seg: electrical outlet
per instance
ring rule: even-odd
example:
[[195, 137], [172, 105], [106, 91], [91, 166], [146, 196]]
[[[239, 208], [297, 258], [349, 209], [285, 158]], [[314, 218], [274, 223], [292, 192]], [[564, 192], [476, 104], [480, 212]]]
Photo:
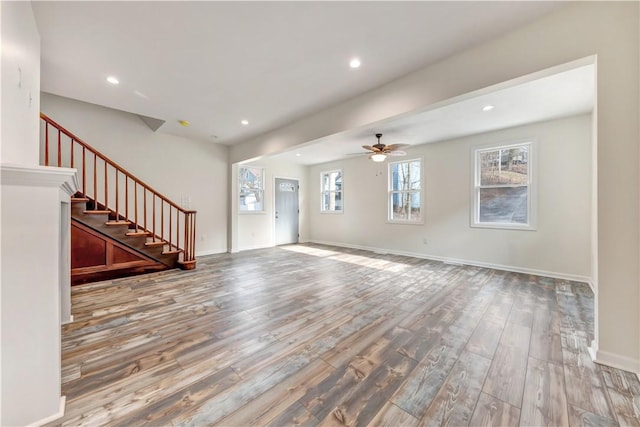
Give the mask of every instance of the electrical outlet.
[[205, 241], [207, 237], [204, 233], [202, 236], [201, 234], [201, 239], [199, 240], [204, 241]]
[[425, 238], [423, 238], [423, 244], [426, 244], [424, 245], [428, 244], [428, 240], [425, 236]]

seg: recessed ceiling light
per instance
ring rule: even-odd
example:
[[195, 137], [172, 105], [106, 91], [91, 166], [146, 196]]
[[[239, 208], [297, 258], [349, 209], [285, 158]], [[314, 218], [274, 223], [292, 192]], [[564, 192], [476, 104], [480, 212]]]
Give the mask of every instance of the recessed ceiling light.
[[361, 66], [361, 62], [359, 58], [352, 58], [349, 64], [351, 68], [358, 68]]
[[190, 122], [185, 120], [178, 120], [178, 122], [181, 126], [186, 127], [190, 126]]
[[116, 77], [112, 76], [108, 76], [106, 80], [111, 84], [115, 85], [119, 84], [119, 80]]
[[300, 157], [302, 155], [300, 153], [296, 153], [295, 155], [296, 157]]
[[482, 111], [489, 111], [495, 108], [493, 105], [485, 105], [482, 109]]
[[249, 124], [249, 121], [245, 119], [241, 121], [241, 124], [246, 126], [247, 125]]

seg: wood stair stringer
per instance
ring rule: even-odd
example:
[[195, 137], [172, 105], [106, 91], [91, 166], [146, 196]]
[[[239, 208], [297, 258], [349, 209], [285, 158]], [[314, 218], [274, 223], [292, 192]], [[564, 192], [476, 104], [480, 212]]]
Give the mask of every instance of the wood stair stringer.
[[[164, 267], [155, 266], [152, 270], [168, 269], [178, 267], [178, 258], [182, 251], [164, 242], [152, 237], [152, 233], [135, 226], [132, 222], [128, 221], [121, 217], [116, 217], [115, 213], [100, 206], [94, 206], [92, 200], [87, 197], [75, 197], [71, 199], [72, 205], [71, 213], [72, 219], [98, 233], [96, 236], [103, 236], [105, 242], [111, 239], [133, 253], [162, 265]], [[112, 279], [117, 269], [103, 265], [92, 267], [95, 272], [94, 276], [100, 280], [107, 276]], [[114, 274], [107, 273], [113, 270]], [[72, 250], [74, 244], [72, 238]], [[132, 274], [140, 274], [138, 271]], [[122, 274], [125, 276], [130, 274]]]

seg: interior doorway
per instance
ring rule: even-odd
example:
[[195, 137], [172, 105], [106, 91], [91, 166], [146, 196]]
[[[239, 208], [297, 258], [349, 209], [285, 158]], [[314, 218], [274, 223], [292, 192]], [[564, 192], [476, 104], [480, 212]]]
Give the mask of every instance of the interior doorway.
[[297, 243], [299, 236], [299, 184], [297, 179], [275, 178], [275, 210], [274, 214], [275, 222], [275, 244], [279, 245]]

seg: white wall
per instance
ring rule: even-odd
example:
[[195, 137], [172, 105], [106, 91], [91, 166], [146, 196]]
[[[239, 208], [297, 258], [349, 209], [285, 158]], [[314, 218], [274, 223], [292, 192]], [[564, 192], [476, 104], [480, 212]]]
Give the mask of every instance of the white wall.
[[[424, 170], [423, 213], [425, 220], [423, 225], [392, 224], [387, 222], [387, 195], [388, 163], [375, 163], [364, 157], [310, 167], [310, 240], [389, 250], [440, 259], [460, 260], [477, 264], [503, 266], [508, 268], [541, 272], [558, 276], [588, 278], [590, 273], [591, 133], [591, 114], [523, 126], [410, 148], [405, 159], [422, 158]], [[536, 140], [537, 158], [534, 167], [538, 177], [537, 229], [533, 231], [476, 228], [470, 227], [472, 170], [471, 155], [472, 147], [488, 144], [502, 144], [527, 141]], [[320, 172], [342, 168], [344, 176], [344, 214], [321, 214], [319, 208]]]
[[571, 2], [565, 7], [511, 33], [458, 54], [346, 102], [305, 118], [287, 126], [232, 147], [229, 159], [234, 162], [273, 153], [325, 136], [432, 105], [439, 102], [531, 73], [592, 55], [597, 55], [597, 114], [595, 120], [597, 147], [597, 234], [594, 249], [597, 298], [596, 317], [597, 357], [600, 362], [622, 366], [629, 370], [640, 371], [640, 276], [638, 260], [640, 256], [640, 176], [639, 172], [640, 60], [639, 2]]
[[[39, 126], [40, 42], [30, 2], [0, 2], [2, 51], [1, 78], [1, 156], [2, 188], [1, 192], [0, 299], [0, 425], [24, 425], [52, 420], [61, 414], [61, 399], [60, 287], [69, 283], [60, 283], [60, 248], [69, 237], [61, 234], [61, 202], [69, 200], [69, 194], [61, 191], [61, 186], [72, 189], [73, 170], [53, 170], [38, 166], [39, 152]], [[37, 200], [37, 210], [29, 206], [31, 200]]]
[[2, 107], [1, 123], [0, 162], [7, 164], [38, 165], [38, 126], [40, 87], [40, 40], [30, 2], [1, 2], [1, 37], [2, 43], [1, 76], [1, 101]]
[[228, 148], [218, 144], [203, 142], [161, 133], [155, 133], [136, 115], [45, 93], [41, 93], [42, 111], [61, 125], [179, 205], [182, 204], [183, 197], [188, 197], [191, 202], [190, 208], [198, 211], [196, 229], [197, 234], [196, 255], [218, 253], [227, 251], [227, 170]]
[[[61, 240], [68, 242], [71, 236], [61, 236], [60, 225], [62, 221], [70, 222], [69, 209], [65, 211], [68, 218], [62, 218], [61, 202], [68, 201], [75, 187], [71, 184], [75, 171], [68, 169], [36, 167], [7, 167], [2, 165], [1, 217], [2, 239], [1, 279], [2, 283], [1, 316], [2, 360], [1, 390], [2, 410], [0, 417], [0, 425], [19, 426], [52, 419], [62, 415], [61, 384], [61, 344], [60, 321], [61, 314], [60, 259]], [[27, 206], [31, 200], [38, 200], [38, 209], [32, 209]], [[66, 184], [66, 192], [60, 189]]]
[[242, 165], [261, 167], [265, 168], [265, 209], [263, 213], [239, 213], [237, 196], [238, 192], [238, 164], [232, 165], [232, 195], [231, 199], [232, 207], [232, 244], [230, 250], [234, 252], [251, 249], [269, 247], [275, 245], [274, 224], [275, 201], [274, 188], [275, 178], [289, 178], [299, 180], [299, 225], [300, 243], [308, 240], [308, 207], [307, 196], [308, 192], [306, 167], [272, 159], [265, 158], [254, 161], [245, 163]]

